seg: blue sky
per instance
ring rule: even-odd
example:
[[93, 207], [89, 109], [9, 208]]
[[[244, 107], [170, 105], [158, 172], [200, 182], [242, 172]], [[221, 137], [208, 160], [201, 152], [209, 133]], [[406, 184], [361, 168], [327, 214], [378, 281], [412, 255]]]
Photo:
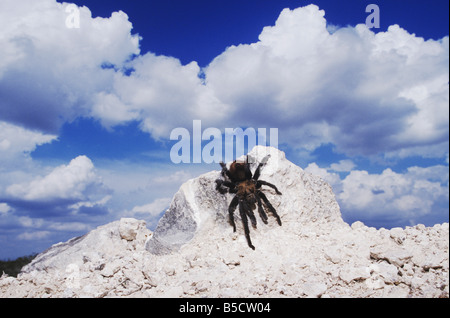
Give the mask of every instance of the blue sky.
[[[5, 0], [0, 3], [0, 197], [0, 259], [11, 258], [43, 250], [52, 244], [83, 234], [98, 226], [125, 216], [145, 219], [152, 229], [183, 181], [219, 167], [213, 164], [172, 164], [169, 153], [175, 142], [168, 137], [177, 126], [192, 131], [193, 120], [201, 119], [203, 128], [279, 128], [279, 148], [286, 152], [287, 158], [307, 171], [320, 175], [332, 185], [345, 220], [350, 223], [359, 220], [376, 228], [448, 222], [449, 214], [449, 114], [448, 1], [372, 1], [352, 0], [296, 1], [292, 0], [198, 1], [173, 0], [144, 1], [74, 0], [79, 15], [79, 28], [67, 27], [72, 7], [55, 0]], [[375, 2], [380, 10], [380, 28], [368, 28], [366, 6]]]

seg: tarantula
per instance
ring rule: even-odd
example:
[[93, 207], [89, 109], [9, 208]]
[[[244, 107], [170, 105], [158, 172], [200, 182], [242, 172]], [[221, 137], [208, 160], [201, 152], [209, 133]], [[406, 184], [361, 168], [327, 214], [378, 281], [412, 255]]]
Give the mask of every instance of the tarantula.
[[258, 212], [263, 222], [267, 224], [268, 217], [263, 207], [263, 202], [266, 209], [268, 209], [276, 219], [278, 224], [282, 225], [281, 220], [275, 209], [262, 191], [262, 186], [265, 185], [273, 188], [278, 195], [282, 194], [275, 185], [259, 179], [261, 167], [266, 163], [269, 156], [266, 156], [258, 166], [253, 175], [250, 169], [250, 165], [247, 156], [244, 162], [233, 161], [229, 169], [227, 169], [226, 164], [222, 162], [220, 164], [222, 168], [221, 175], [226, 180], [220, 179], [215, 180], [216, 186], [216, 190], [223, 194], [228, 192], [236, 194], [232, 200], [228, 209], [230, 222], [235, 233], [236, 227], [234, 220], [234, 211], [239, 205], [239, 212], [243, 223], [245, 236], [247, 240], [248, 246], [254, 250], [256, 248], [252, 245], [247, 217], [250, 218], [253, 227], [256, 228], [256, 219], [253, 211], [258, 205]]

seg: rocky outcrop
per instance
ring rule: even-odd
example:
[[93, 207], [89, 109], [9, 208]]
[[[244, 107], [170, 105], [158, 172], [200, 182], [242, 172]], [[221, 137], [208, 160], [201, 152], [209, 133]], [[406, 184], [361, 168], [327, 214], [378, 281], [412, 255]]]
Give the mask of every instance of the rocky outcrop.
[[215, 191], [214, 180], [219, 177], [221, 171], [213, 171], [186, 182], [175, 195], [169, 208], [152, 234], [145, 226], [145, 222], [132, 219], [123, 219], [100, 227], [81, 237], [57, 244], [36, 257], [16, 278], [4, 276], [0, 277], [0, 297], [266, 297], [448, 297], [449, 245], [449, 223], [428, 227], [421, 225], [406, 228], [382, 229], [369, 228], [360, 222], [349, 225], [343, 221], [331, 187], [319, 177], [307, 173], [287, 160], [282, 152], [272, 148], [256, 147], [249, 154], [259, 162], [270, 152], [270, 158], [262, 170], [261, 179], [274, 183], [284, 195], [278, 196], [269, 187], [265, 192], [281, 217], [283, 225], [279, 226], [274, 218], [269, 215], [268, 224], [264, 224], [256, 213], [258, 229], [249, 228], [255, 251], [248, 247], [238, 213], [235, 213], [237, 230], [234, 234], [229, 223], [227, 209], [233, 195], [222, 195]]
[[[335, 227], [333, 228], [348, 227], [342, 220], [338, 204], [330, 186], [321, 179], [305, 172], [299, 167], [287, 160], [284, 153], [274, 148], [264, 147], [256, 147], [248, 154], [255, 162], [253, 169], [268, 155], [268, 162], [262, 169], [260, 180], [268, 180], [280, 188], [283, 195], [275, 195], [275, 191], [267, 187], [265, 192], [283, 220], [285, 228], [300, 227], [304, 224], [314, 224], [317, 228]], [[233, 196], [232, 194], [222, 195], [215, 190], [215, 180], [220, 177], [218, 171], [212, 171], [194, 179], [187, 181], [174, 196], [170, 207], [159, 222], [153, 236], [147, 244], [147, 250], [154, 254], [164, 254], [176, 250], [195, 236], [203, 237], [212, 237], [217, 233], [230, 232], [230, 225], [228, 221], [228, 207]], [[268, 226], [259, 221], [258, 231], [251, 233], [252, 238], [266, 240], [265, 233], [278, 228], [278, 224], [270, 217]], [[238, 226], [240, 224], [239, 213], [236, 209], [235, 214]], [[255, 246], [259, 245], [256, 240]]]

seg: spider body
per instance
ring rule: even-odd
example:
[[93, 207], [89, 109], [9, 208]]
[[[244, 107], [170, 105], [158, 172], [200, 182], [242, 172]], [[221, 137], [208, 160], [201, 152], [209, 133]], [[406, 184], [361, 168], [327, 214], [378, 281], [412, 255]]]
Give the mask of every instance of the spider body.
[[276, 219], [281, 227], [281, 220], [275, 209], [262, 191], [262, 185], [270, 186], [279, 196], [281, 193], [276, 186], [268, 182], [259, 179], [261, 166], [262, 167], [269, 157], [264, 158], [252, 175], [247, 157], [245, 162], [237, 162], [235, 159], [228, 170], [226, 166], [222, 161], [220, 164], [222, 168], [221, 175], [224, 178], [215, 180], [216, 184], [216, 190], [223, 194], [228, 193], [236, 193], [228, 208], [230, 222], [235, 233], [236, 229], [234, 218], [234, 212], [239, 206], [239, 212], [243, 223], [245, 235], [250, 248], [255, 249], [250, 238], [250, 231], [248, 225], [248, 217], [255, 229], [257, 224], [253, 211], [258, 207], [258, 212], [263, 222], [267, 224], [268, 217], [265, 210], [269, 210]]

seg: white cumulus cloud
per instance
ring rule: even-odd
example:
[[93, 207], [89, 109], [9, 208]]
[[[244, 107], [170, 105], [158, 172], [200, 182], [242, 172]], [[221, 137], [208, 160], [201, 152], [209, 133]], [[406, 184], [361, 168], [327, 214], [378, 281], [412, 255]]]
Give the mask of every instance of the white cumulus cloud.
[[155, 217], [159, 216], [164, 210], [164, 209], [168, 208], [172, 199], [173, 198], [160, 198], [156, 199], [152, 202], [148, 204], [140, 206], [136, 206], [131, 210], [129, 214], [132, 216], [136, 216], [137, 215], [147, 217], [145, 216]]
[[[410, 167], [403, 173], [395, 172], [388, 168], [380, 173], [370, 173], [364, 170], [353, 170], [346, 176], [342, 178], [333, 171], [333, 166], [326, 168], [320, 168], [314, 163], [308, 166], [305, 170], [311, 173], [319, 175], [332, 185], [338, 201], [345, 217], [352, 220], [360, 219], [370, 222], [377, 220], [396, 222], [400, 224], [415, 224], [420, 218], [433, 213], [443, 213], [444, 210], [438, 211], [440, 205], [445, 203], [448, 209], [449, 195], [449, 167], [438, 165], [425, 168], [419, 167]], [[447, 209], [445, 213], [449, 214]]]
[[120, 11], [114, 13], [108, 18], [93, 18], [88, 7], [79, 7], [80, 21], [80, 28], [70, 28], [65, 24], [71, 12], [66, 12], [67, 3], [60, 4], [54, 0], [1, 0], [0, 5], [0, 77], [0, 117], [10, 122], [46, 132], [56, 132], [60, 125], [77, 117], [89, 114], [89, 109], [97, 92], [108, 90], [115, 70], [101, 67], [107, 65], [121, 65], [133, 54], [139, 54], [139, 36], [131, 34], [132, 26], [126, 14]]
[[35, 240], [40, 240], [46, 238], [50, 236], [51, 232], [47, 231], [35, 231], [33, 232], [26, 232], [22, 233], [17, 236], [17, 239], [22, 240], [30, 241]]
[[80, 156], [70, 161], [69, 165], [62, 165], [56, 168], [47, 175], [43, 177], [37, 177], [30, 182], [10, 185], [6, 190], [7, 194], [14, 198], [31, 201], [48, 201], [64, 199], [71, 200], [81, 200], [87, 198], [86, 190], [92, 185], [100, 182], [95, 173], [93, 164], [91, 160], [85, 156]]
[[[367, 155], [406, 150], [410, 154], [425, 154], [434, 144], [448, 149], [449, 95], [449, 42], [447, 37], [437, 41], [424, 39], [409, 33], [397, 25], [390, 26], [386, 32], [373, 33], [364, 24], [335, 29], [333, 33], [329, 32], [323, 11], [313, 4], [296, 10], [284, 9], [273, 26], [264, 27], [258, 42], [229, 47], [205, 69], [206, 83], [222, 103], [230, 106], [227, 120], [235, 125], [261, 127], [269, 124], [280, 129], [279, 134], [288, 144], [312, 150], [323, 144], [333, 143], [338, 151], [351, 155]], [[436, 155], [440, 157], [446, 155], [440, 151]]]
[[55, 140], [58, 136], [50, 134], [44, 134], [38, 131], [31, 130], [6, 122], [0, 120], [0, 166], [1, 164], [0, 171], [6, 168], [11, 171], [11, 167], [20, 160], [19, 166], [23, 164], [23, 160], [27, 158], [27, 154], [34, 150], [38, 146]]
[[[184, 66], [177, 58], [140, 53], [138, 35], [132, 33], [132, 25], [124, 11], [115, 12], [108, 18], [93, 18], [88, 8], [79, 6], [80, 28], [68, 29], [66, 6], [53, 0], [6, 0], [1, 2], [0, 73], [0, 115], [3, 120], [45, 132], [55, 132], [61, 124], [81, 116], [92, 116], [108, 128], [133, 120], [140, 121], [140, 128], [156, 139], [168, 139], [173, 128], [180, 127], [191, 128], [193, 119], [202, 119], [204, 127], [278, 127], [280, 138], [290, 146], [311, 151], [324, 144], [334, 144], [337, 151], [351, 156], [382, 154], [397, 156], [428, 155], [445, 158], [448, 149], [449, 95], [449, 38], [425, 40], [394, 24], [385, 32], [374, 33], [363, 24], [331, 29], [327, 27], [325, 12], [314, 5], [293, 9], [283, 9], [274, 25], [263, 28], [257, 42], [229, 47], [202, 70], [195, 61]], [[0, 148], [9, 147], [5, 140]]]
[[199, 76], [200, 68], [195, 61], [183, 66], [178, 59], [164, 56], [157, 56], [151, 53], [147, 53], [136, 58], [127, 64], [127, 68], [133, 68], [133, 72], [129, 75], [119, 73], [115, 74], [111, 92], [107, 94], [101, 92], [97, 95], [90, 115], [97, 118], [107, 127], [123, 123], [133, 119], [141, 122], [140, 128], [144, 131], [149, 133], [156, 139], [168, 139], [172, 129], [176, 127], [192, 127], [192, 119], [201, 119], [208, 124], [218, 124], [223, 118], [225, 111], [220, 101], [214, 96], [214, 92], [204, 84]]

